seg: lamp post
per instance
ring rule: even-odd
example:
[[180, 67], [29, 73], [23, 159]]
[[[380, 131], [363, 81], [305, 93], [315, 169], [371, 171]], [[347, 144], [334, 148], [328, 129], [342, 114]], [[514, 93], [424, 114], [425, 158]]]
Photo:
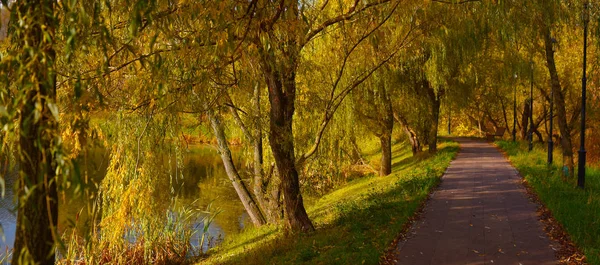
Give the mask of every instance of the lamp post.
[[578, 165], [578, 180], [577, 184], [579, 188], [584, 188], [585, 182], [585, 167], [586, 161], [585, 138], [585, 134], [586, 102], [586, 70], [587, 48], [587, 41], [588, 29], [589, 17], [588, 0], [584, 4], [583, 18], [584, 26], [584, 37], [583, 60], [582, 87], [582, 97], [581, 120], [580, 145]]
[[517, 79], [517, 75], [515, 72], [514, 77], [515, 81], [514, 85], [514, 89], [513, 106], [513, 126], [512, 137], [512, 141], [515, 142], [516, 140], [516, 93]]
[[533, 132], [534, 128], [532, 127], [534, 126], [533, 117], [533, 76], [534, 67], [533, 61], [530, 61], [531, 74], [530, 77], [530, 116], [529, 118], [530, 122], [530, 126], [528, 138], [529, 142], [529, 151], [532, 151], [533, 147]]
[[[552, 86], [551, 85], [550, 106], [550, 126], [549, 130], [548, 147], [548, 165], [552, 165], [553, 161], [553, 144], [554, 146], [553, 139], [553, 117], [554, 95]], [[555, 45], [557, 42], [555, 38], [551, 38], [552, 42], [552, 48], [553, 52], [556, 52]]]

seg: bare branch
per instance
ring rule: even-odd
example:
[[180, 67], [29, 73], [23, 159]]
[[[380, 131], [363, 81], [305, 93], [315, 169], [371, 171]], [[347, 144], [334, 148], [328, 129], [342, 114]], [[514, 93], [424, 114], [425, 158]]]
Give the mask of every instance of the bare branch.
[[357, 9], [360, 0], [355, 0], [353, 6], [345, 13], [336, 17], [331, 18], [325, 21], [321, 24], [315, 28], [310, 30], [305, 37], [302, 43], [300, 43], [299, 47], [303, 47], [307, 43], [311, 41], [314, 37], [328, 27], [337, 23], [344, 21], [349, 20], [358, 14], [370, 8], [386, 3], [390, 2], [392, 0], [377, 0], [373, 2], [367, 4], [361, 8]]
[[231, 113], [236, 123], [241, 129], [243, 133], [250, 142], [254, 142], [254, 138], [253, 136], [248, 129], [239, 115], [238, 110], [238, 109], [234, 104], [231, 98], [227, 92], [225, 92], [225, 98], [227, 101], [226, 105], [228, 106]]
[[266, 30], [271, 29], [274, 23], [280, 18], [282, 13], [285, 8], [285, 0], [280, 0], [279, 5], [277, 8], [275, 15], [271, 18], [265, 21], [260, 24], [260, 27]]
[[390, 13], [376, 26], [360, 38], [351, 48], [346, 54], [343, 61], [342, 66], [339, 71], [331, 92], [329, 102], [326, 109], [330, 109], [330, 103], [332, 103], [334, 98], [335, 92], [343, 75], [348, 60], [350, 56], [357, 47], [367, 38], [374, 32], [380, 28], [384, 24], [388, 21], [397, 8], [400, 2], [397, 2]]
[[432, 2], [435, 2], [447, 4], [463, 4], [473, 2], [481, 2], [481, 0], [468, 0], [456, 1], [438, 0], [432, 0]]
[[358, 77], [349, 85], [345, 88], [336, 96], [333, 99], [328, 105], [328, 109], [326, 109], [323, 119], [315, 137], [315, 140], [313, 145], [308, 151], [301, 155], [296, 164], [300, 167], [305, 163], [308, 158], [315, 154], [321, 141], [323, 134], [329, 123], [333, 117], [333, 115], [337, 110], [347, 95], [371, 76], [376, 71], [391, 60], [407, 43], [411, 42], [415, 38], [409, 39], [409, 37], [414, 30], [414, 25], [411, 25], [411, 27], [402, 40], [397, 49], [396, 49], [384, 59], [371, 69]]

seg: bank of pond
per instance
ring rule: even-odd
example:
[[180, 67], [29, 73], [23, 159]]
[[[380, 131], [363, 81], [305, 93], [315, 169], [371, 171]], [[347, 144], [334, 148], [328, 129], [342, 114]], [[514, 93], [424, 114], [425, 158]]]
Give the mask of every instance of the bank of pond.
[[[169, 180], [159, 186], [165, 207], [176, 205], [192, 205], [197, 209], [207, 209], [208, 211], [199, 211], [184, 229], [192, 231], [189, 243], [195, 251], [188, 251], [179, 261], [203, 264], [341, 264], [377, 264], [390, 245], [439, 181], [441, 176], [459, 149], [457, 143], [444, 140], [436, 154], [423, 153], [413, 156], [408, 145], [400, 142], [393, 145], [393, 171], [391, 175], [383, 177], [367, 174], [339, 186], [322, 196], [306, 194], [305, 199], [307, 210], [317, 229], [311, 234], [288, 234], [280, 224], [268, 225], [257, 228], [251, 225], [242, 205], [225, 172], [218, 154], [214, 148], [205, 145], [191, 147], [184, 156], [183, 177]], [[61, 200], [58, 230], [67, 235], [72, 226], [96, 221], [84, 213], [94, 202], [81, 199], [71, 200], [67, 191]], [[14, 240], [15, 219], [12, 189], [7, 189], [7, 193], [1, 202], [0, 222], [5, 232], [1, 248], [9, 250]], [[102, 180], [108, 158], [106, 152], [98, 151], [93, 153], [85, 164], [87, 172], [98, 182]], [[59, 259], [66, 256], [72, 260], [62, 260], [64, 264], [83, 264], [85, 253], [59, 253]], [[376, 149], [365, 158], [371, 161], [377, 161], [381, 154]], [[92, 263], [115, 263], [113, 258], [101, 257]], [[240, 150], [234, 156], [237, 164], [243, 165]], [[133, 234], [128, 240], [136, 245], [136, 238]], [[130, 258], [125, 263], [136, 263], [134, 255]], [[164, 193], [169, 193], [168, 199], [164, 199]], [[63, 242], [67, 244], [77, 244], [80, 242]]]
[[[161, 183], [157, 183], [162, 190], [157, 193], [157, 200], [161, 200], [165, 207], [171, 207], [176, 204], [188, 209], [197, 209], [188, 229], [196, 231], [191, 234], [190, 243], [197, 253], [203, 253], [223, 240], [227, 235], [239, 233], [247, 224], [247, 215], [224, 170], [221, 159], [215, 148], [209, 145], [190, 145], [183, 156], [183, 170], [179, 176]], [[88, 196], [83, 195], [73, 199], [73, 192], [67, 191], [61, 194], [59, 202], [59, 217], [58, 230], [61, 235], [68, 235], [72, 227], [86, 225], [92, 222], [96, 222], [87, 212], [94, 206], [97, 190], [91, 185]], [[0, 200], [0, 221], [2, 236], [0, 243], [0, 261], [6, 261], [15, 239], [16, 219], [14, 189], [16, 174], [12, 173], [5, 177], [6, 188], [4, 196]], [[106, 173], [109, 156], [105, 149], [96, 149], [88, 154], [88, 160], [78, 162], [82, 167], [81, 172], [86, 172], [94, 182], [99, 183]], [[241, 165], [243, 161], [239, 150], [233, 154], [236, 162]], [[127, 239], [131, 242], [136, 241], [133, 235]]]

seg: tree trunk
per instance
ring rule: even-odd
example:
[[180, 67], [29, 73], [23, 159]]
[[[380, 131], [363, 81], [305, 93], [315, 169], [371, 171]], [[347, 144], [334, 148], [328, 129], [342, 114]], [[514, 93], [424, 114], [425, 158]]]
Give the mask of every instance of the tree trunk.
[[262, 71], [269, 91], [270, 111], [270, 126], [269, 140], [274, 159], [277, 167], [278, 175], [281, 181], [283, 196], [283, 202], [285, 213], [285, 226], [293, 232], [301, 231], [306, 232], [314, 231], [313, 225], [306, 212], [300, 191], [299, 176], [295, 163], [295, 157], [294, 140], [292, 127], [295, 108], [295, 98], [296, 88], [295, 79], [296, 69], [295, 56], [293, 55], [288, 59], [284, 59], [285, 63], [278, 63], [274, 55], [270, 53], [258, 46], [260, 52], [262, 57], [261, 64]]
[[[255, 46], [260, 57], [259, 64], [268, 89], [270, 107], [269, 116], [269, 141], [280, 181], [283, 194], [284, 218], [286, 228], [292, 232], [307, 232], [314, 231], [313, 225], [306, 212], [300, 190], [299, 176], [296, 166], [294, 143], [294, 137], [292, 127], [295, 108], [296, 85], [295, 80], [302, 40], [294, 33], [286, 34], [276, 37], [270, 37], [275, 35], [271, 29], [264, 27], [257, 34], [273, 42], [261, 42], [259, 37], [255, 39]], [[294, 23], [300, 19], [299, 5], [297, 1], [281, 1], [280, 15], [283, 23], [288, 22]]]
[[[294, 98], [284, 94], [275, 92], [270, 94], [271, 109], [270, 114], [270, 133], [269, 138], [272, 151], [277, 167], [282, 186], [284, 198], [285, 216], [286, 226], [293, 231], [301, 231], [306, 232], [315, 230], [305, 210], [302, 196], [300, 192], [299, 177], [295, 164], [295, 155], [293, 134], [292, 127], [292, 120], [294, 112]], [[287, 86], [295, 86], [293, 79], [287, 81]], [[269, 90], [274, 90], [278, 88], [270, 86]], [[278, 82], [274, 80], [270, 84], [275, 84]]]
[[380, 138], [382, 154], [381, 161], [380, 176], [386, 176], [392, 173], [392, 147], [391, 136], [393, 131], [394, 119], [394, 114], [391, 99], [384, 84], [381, 85], [383, 106], [384, 108], [383, 113], [381, 121], [382, 126], [382, 134], [378, 137]]
[[530, 106], [530, 102], [529, 100], [525, 100], [522, 114], [521, 119], [521, 123], [520, 134], [522, 139], [528, 139], [529, 125], [530, 110], [531, 110]]
[[392, 162], [391, 141], [391, 134], [385, 134], [381, 136], [380, 135], [380, 140], [382, 153], [381, 160], [381, 166], [379, 174], [381, 176], [386, 176], [392, 173], [392, 165], [391, 160]]
[[[34, 96], [35, 92], [30, 92], [27, 97], [28, 105], [23, 111], [20, 126], [21, 131], [19, 139], [21, 154], [20, 158], [21, 177], [19, 181], [17, 225], [14, 245], [13, 264], [21, 264], [21, 258], [42, 264], [54, 264], [54, 240], [53, 235], [57, 226], [58, 202], [55, 169], [52, 162], [53, 158], [50, 150], [52, 139], [44, 131], [51, 129], [56, 129], [56, 124], [50, 121], [52, 117], [48, 108], [43, 108], [44, 116], [36, 125], [32, 122], [35, 109], [34, 104], [35, 100]], [[37, 141], [41, 141], [41, 146], [36, 145]], [[47, 90], [47, 88], [41, 88], [42, 91]], [[25, 255], [27, 251], [30, 256]]]
[[440, 106], [440, 102], [439, 97], [436, 96], [432, 101], [432, 115], [431, 113], [432, 122], [429, 135], [430, 138], [429, 143], [429, 153], [433, 153], [437, 151], [437, 142], [438, 128], [439, 122]]
[[415, 131], [409, 127], [408, 123], [405, 117], [396, 112], [394, 112], [394, 118], [400, 125], [403, 129], [408, 138], [410, 143], [411, 143], [411, 147], [413, 155], [415, 155], [420, 152], [422, 151], [422, 147]]
[[260, 226], [266, 223], [265, 219], [242, 180], [233, 162], [232, 156], [229, 148], [221, 121], [217, 114], [212, 110], [208, 110], [208, 117], [211, 123], [218, 145], [219, 152], [227, 174], [253, 224], [257, 226]]
[[362, 155], [361, 157], [360, 149], [357, 143], [356, 142], [356, 136], [354, 131], [353, 128], [350, 136], [351, 150], [350, 154], [352, 162], [353, 164], [357, 163], [362, 160]]
[[539, 132], [538, 128], [535, 128], [533, 132], [535, 133], [538, 138], [538, 142], [540, 143], [544, 143], [544, 139], [541, 133], [542, 132]]
[[500, 100], [503, 112], [503, 116], [505, 124], [505, 128], [506, 128], [508, 132], [512, 132], [513, 131], [509, 129], [509, 124], [507, 116], [507, 111], [505, 106], [504, 99], [502, 98], [500, 98]]
[[431, 84], [427, 79], [422, 79], [423, 87], [426, 91], [426, 95], [430, 103], [430, 117], [431, 123], [427, 135], [427, 143], [429, 147], [429, 152], [434, 154], [437, 150], [437, 138], [439, 121], [440, 109], [441, 102], [440, 101], [441, 91], [437, 93], [434, 88]]
[[552, 49], [553, 43], [550, 34], [550, 28], [546, 25], [543, 30], [547, 67], [549, 71], [551, 82], [552, 91], [554, 94], [554, 109], [561, 136], [560, 139], [561, 148], [563, 153], [563, 166], [568, 168], [570, 176], [574, 176], [574, 162], [572, 141], [570, 132], [571, 132], [567, 119], [565, 97], [561, 87], [560, 82], [556, 68], [554, 56], [554, 52]]
[[[270, 212], [269, 214], [271, 219], [275, 220], [274, 223], [284, 218], [284, 214], [282, 204], [282, 195], [281, 197], [282, 189], [281, 181], [278, 176], [279, 174], [273, 164], [270, 168], [268, 178], [272, 179], [267, 187], [267, 192], [269, 196], [269, 201], [268, 201]], [[278, 175], [274, 178], [273, 175]]]
[[[24, 20], [24, 24], [20, 26], [16, 22], [12, 25], [19, 28], [13, 31], [13, 39], [17, 52], [21, 52], [21, 66], [18, 70], [20, 74], [29, 74], [28, 78], [23, 78], [18, 84], [19, 90], [24, 92], [25, 106], [20, 110], [19, 123], [19, 142], [20, 150], [19, 161], [20, 175], [18, 187], [18, 207], [16, 231], [12, 260], [12, 264], [55, 264], [55, 243], [58, 239], [56, 231], [58, 208], [58, 200], [56, 171], [52, 149], [56, 140], [59, 136], [58, 122], [47, 105], [56, 103], [55, 52], [53, 48], [55, 21], [53, 15], [54, 1], [46, 0], [38, 1], [24, 0], [15, 2], [14, 11], [19, 13], [19, 17]], [[39, 114], [39, 120], [34, 119]]]
[[260, 86], [256, 85], [254, 91], [254, 97], [253, 106], [255, 113], [253, 130], [254, 128], [254, 134], [251, 140], [253, 145], [254, 152], [253, 156], [254, 164], [254, 175], [253, 188], [254, 194], [258, 203], [269, 223], [275, 223], [277, 219], [273, 213], [275, 209], [271, 208], [269, 203], [265, 197], [267, 187], [269, 183], [265, 178], [263, 170], [263, 153], [262, 130], [261, 116], [260, 95]]

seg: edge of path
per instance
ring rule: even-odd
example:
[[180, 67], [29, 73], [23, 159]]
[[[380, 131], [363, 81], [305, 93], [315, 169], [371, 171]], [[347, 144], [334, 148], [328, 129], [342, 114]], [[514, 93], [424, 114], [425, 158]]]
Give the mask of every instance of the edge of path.
[[[396, 246], [406, 240], [407, 232], [413, 227], [414, 223], [422, 218], [423, 213], [433, 194], [438, 191], [443, 179], [447, 172], [447, 167], [444, 172], [440, 177], [438, 183], [432, 188], [427, 196], [421, 203], [417, 209], [411, 217], [407, 221], [404, 225], [400, 233], [388, 247], [384, 254], [380, 259], [380, 265], [394, 265], [398, 263], [395, 257], [394, 252], [396, 250]], [[455, 157], [451, 161], [448, 166], [449, 168], [451, 164], [462, 150], [462, 147], [459, 143], [459, 149]], [[448, 137], [453, 141], [455, 139], [461, 137]]]
[[510, 159], [507, 153], [493, 142], [489, 143], [498, 150], [516, 171], [521, 180], [521, 184], [525, 187], [528, 198], [537, 206], [536, 212], [539, 220], [542, 224], [542, 228], [547, 235], [549, 240], [560, 245], [559, 249], [553, 248], [555, 255], [561, 264], [576, 265], [580, 265], [587, 264], [585, 255], [583, 253], [573, 242], [568, 234], [563, 227], [554, 217], [552, 213], [543, 203], [539, 198], [537, 194]]
[[[559, 260], [560, 264], [575, 265], [588, 264], [585, 261], [585, 256], [572, 241], [569, 235], [564, 229], [561, 224], [557, 222], [550, 210], [541, 202], [538, 196], [518, 170], [514, 165], [505, 151], [497, 146], [494, 142], [488, 142], [501, 153], [509, 164], [514, 168], [521, 180], [521, 184], [525, 187], [528, 199], [534, 203], [537, 207], [536, 213], [544, 231], [547, 235], [549, 240], [560, 245], [560, 249], [553, 248], [555, 256]], [[393, 265], [397, 263], [394, 252], [399, 244], [407, 240], [407, 233], [417, 220], [421, 219], [425, 208], [429, 202], [433, 194], [439, 190], [439, 187], [447, 171], [440, 177], [440, 180], [435, 187], [433, 187], [427, 197], [405, 224], [401, 232], [389, 246], [385, 253], [380, 259], [380, 265]], [[485, 141], [485, 139], [466, 137], [480, 141]], [[460, 144], [458, 154], [463, 150]]]

